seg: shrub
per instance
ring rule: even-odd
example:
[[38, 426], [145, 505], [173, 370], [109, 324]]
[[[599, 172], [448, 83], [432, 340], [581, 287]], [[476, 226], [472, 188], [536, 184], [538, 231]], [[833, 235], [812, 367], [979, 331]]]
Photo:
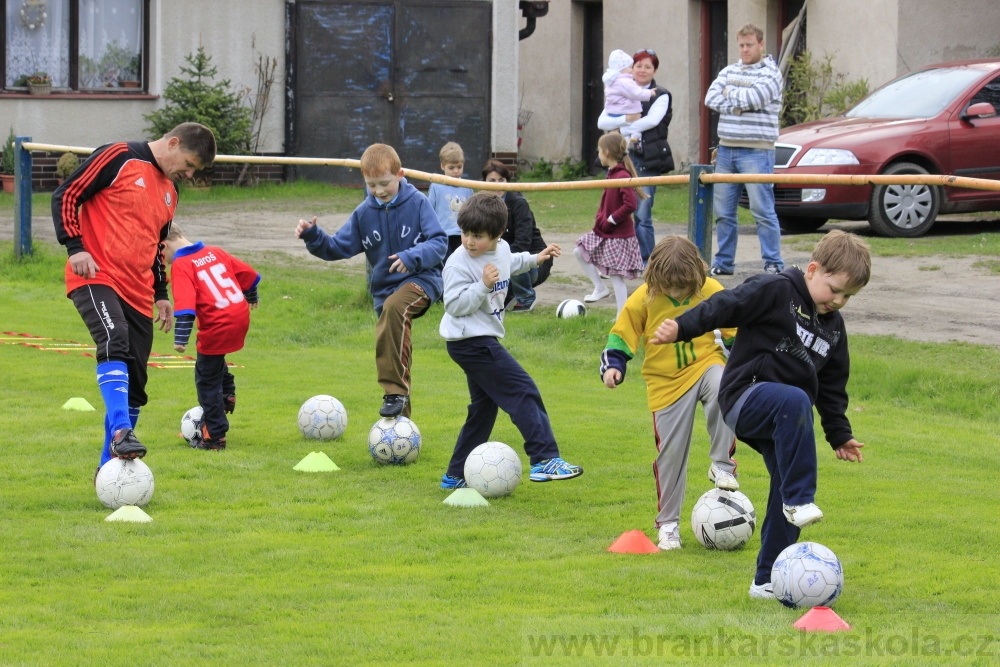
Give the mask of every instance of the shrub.
[[56, 166], [56, 174], [58, 178], [65, 179], [79, 167], [80, 162], [76, 154], [68, 152], [64, 152], [60, 157]]
[[210, 83], [217, 74], [217, 68], [211, 65], [211, 56], [206, 53], [203, 46], [195, 52], [184, 57], [190, 66], [180, 68], [187, 78], [175, 77], [168, 82], [163, 95], [167, 102], [165, 107], [143, 116], [150, 124], [148, 129], [152, 139], [158, 139], [182, 122], [198, 122], [210, 128], [215, 134], [218, 154], [246, 154], [250, 152], [252, 139], [251, 130], [251, 110], [243, 104], [244, 93], [234, 90], [229, 80]]
[[822, 63], [816, 64], [808, 50], [795, 57], [789, 69], [783, 94], [783, 107], [781, 115], [781, 123], [782, 127], [810, 121], [843, 113], [869, 93], [869, 85], [865, 78], [848, 82], [844, 74], [836, 73], [832, 65], [833, 55], [827, 54]]
[[14, 144], [16, 139], [14, 131], [11, 126], [9, 134], [2, 148], [2, 156], [0, 156], [0, 174], [13, 175], [15, 172], [15, 163]]

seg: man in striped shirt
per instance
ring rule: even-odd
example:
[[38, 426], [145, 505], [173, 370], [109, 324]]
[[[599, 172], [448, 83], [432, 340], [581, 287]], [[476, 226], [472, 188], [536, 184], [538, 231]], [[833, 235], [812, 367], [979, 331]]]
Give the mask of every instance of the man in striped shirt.
[[[718, 129], [719, 143], [716, 160], [716, 173], [749, 173], [772, 174], [774, 167], [774, 144], [778, 137], [783, 83], [781, 74], [772, 58], [764, 53], [763, 30], [752, 24], [746, 24], [738, 32], [739, 61], [724, 68], [706, 92], [705, 104], [720, 114]], [[735, 257], [738, 237], [737, 208], [743, 184], [735, 183], [719, 183], [714, 186], [714, 206], [719, 247], [710, 270], [710, 276], [732, 275], [735, 268]], [[784, 268], [780, 248], [780, 226], [774, 207], [773, 183], [750, 184], [746, 183], [751, 212], [756, 221], [765, 273], [778, 273]]]
[[167, 295], [167, 277], [164, 268], [163, 243], [174, 215], [178, 192], [175, 183], [210, 165], [215, 160], [216, 144], [211, 129], [196, 123], [183, 123], [153, 142], [117, 142], [100, 147], [53, 193], [52, 210], [57, 238], [69, 254], [65, 272], [66, 289], [96, 343], [97, 379], [106, 409], [104, 446], [99, 465], [115, 457], [127, 459], [142, 458], [147, 452], [133, 432], [141, 407], [146, 404], [146, 365], [151, 351], [154, 322], [159, 322], [161, 331], [170, 331], [173, 325], [173, 310]]

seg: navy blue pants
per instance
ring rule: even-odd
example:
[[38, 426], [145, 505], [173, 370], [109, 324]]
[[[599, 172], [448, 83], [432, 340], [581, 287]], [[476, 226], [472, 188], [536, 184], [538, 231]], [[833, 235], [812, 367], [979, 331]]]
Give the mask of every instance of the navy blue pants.
[[797, 387], [776, 383], [761, 383], [747, 398], [741, 409], [735, 431], [737, 437], [762, 455], [770, 477], [770, 486], [766, 511], [761, 531], [761, 547], [758, 555], [755, 582], [759, 584], [770, 582], [772, 566], [779, 553], [799, 539], [800, 529], [785, 520], [782, 504], [799, 505], [814, 502], [817, 480], [817, 466], [813, 411], [813, 406], [807, 394]]
[[475, 447], [489, 441], [499, 408], [508, 414], [524, 440], [524, 449], [531, 463], [559, 456], [559, 452], [539, 390], [530, 376], [494, 337], [482, 336], [458, 341], [447, 341], [447, 352], [466, 374], [470, 393], [467, 419], [459, 434], [447, 473], [455, 477], [464, 478], [464, 465], [467, 457]]
[[203, 410], [203, 421], [212, 440], [217, 440], [225, 436], [229, 429], [229, 423], [224, 410], [224, 394], [235, 394], [235, 378], [229, 371], [224, 355], [206, 355], [199, 352], [196, 357], [195, 372], [195, 383], [199, 403]]

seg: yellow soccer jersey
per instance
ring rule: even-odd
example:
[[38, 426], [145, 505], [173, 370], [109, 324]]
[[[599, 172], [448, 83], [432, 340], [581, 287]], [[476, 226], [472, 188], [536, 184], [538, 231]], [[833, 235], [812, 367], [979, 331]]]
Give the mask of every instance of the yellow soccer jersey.
[[[607, 349], [619, 351], [631, 359], [641, 344], [645, 345], [645, 357], [641, 372], [646, 382], [649, 409], [654, 412], [671, 405], [690, 389], [711, 365], [725, 364], [725, 354], [716, 341], [715, 332], [709, 332], [690, 341], [661, 345], [647, 343], [664, 319], [674, 319], [724, 287], [713, 278], [707, 278], [700, 296], [693, 296], [681, 304], [666, 295], [658, 295], [650, 303], [645, 283], [628, 298], [609, 335]], [[722, 329], [722, 340], [730, 341], [735, 335], [737, 329]]]

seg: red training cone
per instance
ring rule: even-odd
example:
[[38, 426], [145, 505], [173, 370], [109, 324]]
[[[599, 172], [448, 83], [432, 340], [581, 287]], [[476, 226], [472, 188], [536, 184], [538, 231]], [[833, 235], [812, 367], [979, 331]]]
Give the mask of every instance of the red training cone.
[[838, 614], [828, 607], [821, 606], [817, 606], [808, 611], [798, 620], [792, 626], [799, 630], [809, 632], [834, 632], [850, 630], [851, 626], [844, 621]]
[[609, 546], [607, 550], [616, 553], [655, 553], [659, 551], [658, 547], [649, 539], [643, 531], [639, 530], [631, 530], [624, 533]]

